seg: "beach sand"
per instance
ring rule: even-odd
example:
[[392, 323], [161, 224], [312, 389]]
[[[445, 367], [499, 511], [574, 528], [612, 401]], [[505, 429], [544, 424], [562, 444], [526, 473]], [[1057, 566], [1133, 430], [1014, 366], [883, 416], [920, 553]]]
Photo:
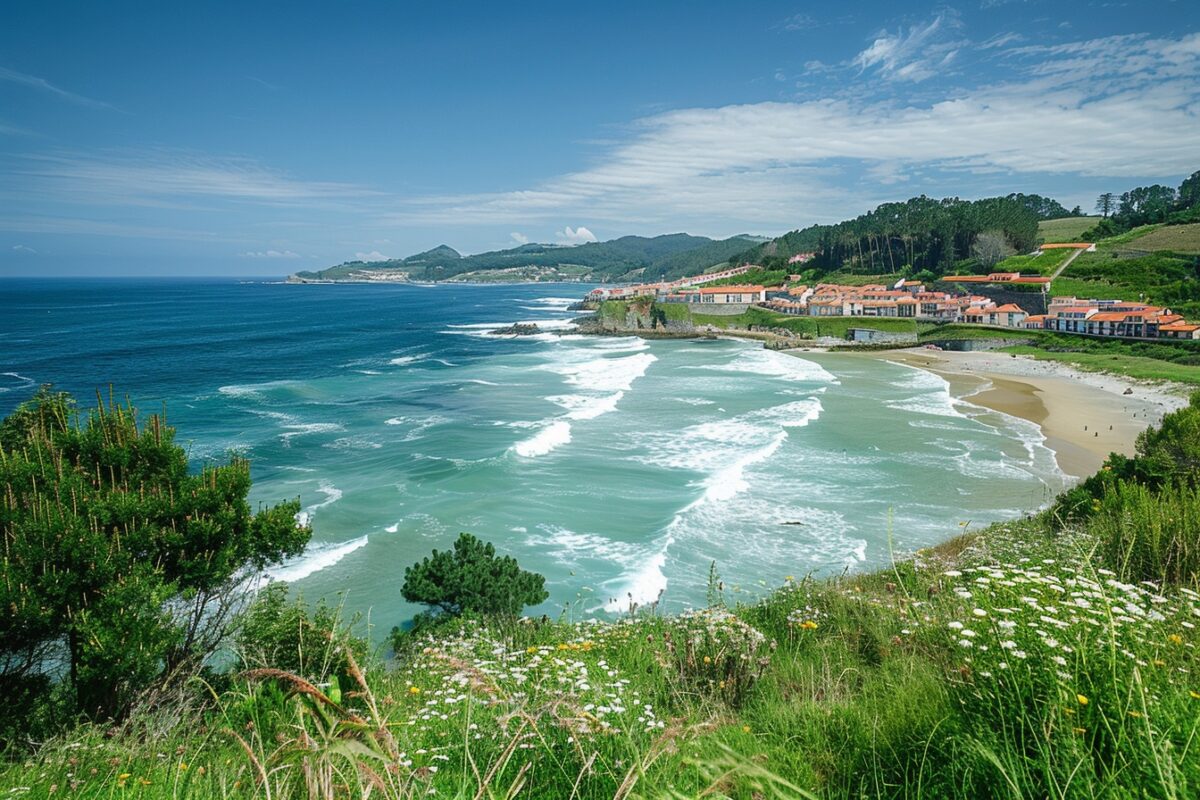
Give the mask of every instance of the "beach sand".
[[1117, 376], [1080, 372], [1060, 364], [994, 352], [956, 352], [919, 349], [877, 351], [866, 355], [926, 370], [945, 377], [955, 398], [1033, 422], [1041, 427], [1047, 446], [1054, 451], [1060, 468], [1069, 475], [1081, 478], [1096, 472], [1111, 452], [1133, 455], [1137, 435], [1147, 427], [1157, 423], [1164, 414], [1188, 404], [1180, 387], [1140, 384]]

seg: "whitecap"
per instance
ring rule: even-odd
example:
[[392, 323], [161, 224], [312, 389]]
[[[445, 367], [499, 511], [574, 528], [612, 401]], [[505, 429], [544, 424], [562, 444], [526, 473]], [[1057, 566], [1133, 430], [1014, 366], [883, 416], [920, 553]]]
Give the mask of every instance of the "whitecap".
[[545, 426], [535, 435], [512, 446], [512, 451], [521, 457], [531, 458], [548, 454], [558, 447], [571, 442], [571, 424], [562, 420], [556, 420]]
[[327, 481], [321, 480], [316, 490], [327, 498], [323, 501], [306, 507], [305, 510], [311, 516], [313, 512], [321, 508], [326, 507], [340, 500], [343, 495], [342, 491]]
[[270, 580], [292, 583], [308, 577], [313, 574], [336, 564], [349, 554], [367, 545], [369, 537], [365, 536], [343, 543], [322, 543], [309, 546], [301, 556], [267, 571], [267, 576]]

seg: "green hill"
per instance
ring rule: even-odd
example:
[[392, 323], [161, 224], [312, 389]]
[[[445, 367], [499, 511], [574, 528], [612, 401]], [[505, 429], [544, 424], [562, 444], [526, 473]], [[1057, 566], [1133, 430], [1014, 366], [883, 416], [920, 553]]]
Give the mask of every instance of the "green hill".
[[477, 278], [479, 274], [508, 270], [514, 279], [558, 279], [602, 282], [620, 280], [671, 278], [699, 272], [727, 261], [755, 244], [757, 240], [748, 236], [736, 236], [722, 241], [680, 233], [651, 237], [629, 236], [571, 247], [558, 245], [532, 243], [509, 249], [465, 256], [445, 245], [406, 258], [375, 262], [351, 261], [319, 271], [297, 273], [295, 277], [308, 280], [386, 279], [391, 273], [398, 279], [432, 281]]

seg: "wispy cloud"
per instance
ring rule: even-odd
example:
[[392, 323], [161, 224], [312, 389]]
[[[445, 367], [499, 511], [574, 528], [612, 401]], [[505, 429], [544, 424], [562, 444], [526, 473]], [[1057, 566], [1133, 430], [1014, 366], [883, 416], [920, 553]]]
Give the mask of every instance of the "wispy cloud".
[[517, 232], [512, 232], [510, 235], [511, 239], [516, 243], [521, 245], [526, 244], [530, 241], [528, 236], [523, 233]]
[[225, 158], [191, 153], [155, 150], [135, 153], [70, 154], [30, 156], [24, 165], [14, 168], [13, 173], [30, 183], [30, 188], [69, 199], [77, 203], [156, 205], [177, 203], [187, 199], [206, 198], [269, 205], [318, 205], [379, 195], [374, 191], [354, 184], [300, 180], [249, 159], [230, 157]]
[[18, 244], [11, 247], [12, 251], [23, 254], [36, 254], [37, 250], [22, 244]]
[[279, 250], [270, 249], [263, 251], [248, 251], [238, 254], [242, 257], [260, 259], [299, 259], [303, 257], [300, 254], [290, 250]]
[[65, 90], [51, 83], [45, 79], [13, 70], [5, 67], [0, 67], [0, 81], [13, 83], [51, 94], [67, 101], [86, 107], [98, 109], [113, 109], [114, 107], [108, 103], [96, 100]]
[[952, 62], [959, 51], [967, 42], [958, 34], [961, 24], [956, 12], [944, 11], [927, 23], [912, 26], [906, 31], [901, 27], [895, 34], [882, 30], [870, 45], [855, 57], [854, 64], [862, 70], [877, 68], [881, 77], [890, 80], [919, 82], [932, 77]]
[[[397, 224], [501, 224], [574, 215], [642, 227], [725, 221], [730, 230], [793, 225], [798, 221], [838, 218], [894, 194], [880, 187], [920, 172], [932, 182], [938, 174], [955, 173], [955, 191], [961, 191], [962, 175], [996, 173], [1119, 177], [1176, 176], [1190, 173], [1200, 161], [1195, 115], [1200, 101], [1200, 33], [1177, 39], [1154, 39], [1144, 36], [1035, 48], [1008, 48], [1000, 61], [1007, 77], [973, 90], [954, 86], [917, 103], [850, 95], [804, 102], [776, 102], [669, 111], [635, 123], [626, 141], [601, 154], [595, 166], [510, 192], [414, 198], [387, 220]], [[913, 63], [913, 42], [930, 40], [945, 21], [904, 33], [895, 49], [880, 48], [863, 63], [896, 72]], [[938, 192], [937, 183], [921, 183], [921, 190]], [[1096, 58], [1109, 62], [1098, 69]]]
[[365, 262], [377, 262], [390, 260], [391, 257], [383, 254], [377, 250], [373, 250], [369, 252], [359, 252], [355, 253], [355, 260]]

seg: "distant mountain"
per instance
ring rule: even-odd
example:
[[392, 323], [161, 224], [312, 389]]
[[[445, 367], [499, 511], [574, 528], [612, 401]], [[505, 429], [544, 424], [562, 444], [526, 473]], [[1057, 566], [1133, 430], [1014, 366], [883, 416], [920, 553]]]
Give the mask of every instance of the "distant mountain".
[[427, 251], [413, 255], [402, 260], [406, 264], [421, 264], [434, 262], [439, 263], [448, 260], [460, 259], [463, 256], [454, 249], [447, 245], [443, 244]]
[[681, 233], [651, 237], [627, 236], [607, 241], [573, 246], [528, 243], [511, 249], [464, 256], [445, 244], [407, 258], [373, 262], [351, 261], [319, 271], [297, 273], [293, 278], [299, 280], [398, 280], [433, 281], [458, 280], [574, 280], [599, 282], [680, 277], [726, 263], [731, 256], [747, 251], [762, 240], [756, 237], [738, 236], [719, 241]]

